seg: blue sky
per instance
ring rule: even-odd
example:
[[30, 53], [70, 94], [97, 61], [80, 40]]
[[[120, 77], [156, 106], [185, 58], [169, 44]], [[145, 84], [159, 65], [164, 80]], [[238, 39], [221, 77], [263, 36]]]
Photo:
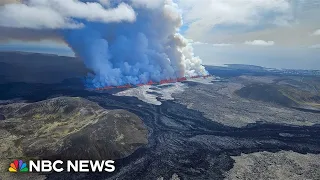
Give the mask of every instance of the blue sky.
[[[201, 58], [204, 64], [218, 65], [234, 63], [241, 64], [250, 64], [276, 68], [316, 69], [320, 69], [320, 22], [318, 18], [320, 15], [320, 0], [200, 0], [175, 0], [181, 9], [184, 24], [180, 30], [181, 33], [193, 43], [195, 54]], [[74, 54], [70, 48], [62, 41], [41, 39], [36, 41], [24, 40], [23, 41], [6, 39], [1, 41], [0, 36], [0, 51], [5, 51], [12, 50], [51, 53], [55, 53], [61, 55], [73, 56]]]

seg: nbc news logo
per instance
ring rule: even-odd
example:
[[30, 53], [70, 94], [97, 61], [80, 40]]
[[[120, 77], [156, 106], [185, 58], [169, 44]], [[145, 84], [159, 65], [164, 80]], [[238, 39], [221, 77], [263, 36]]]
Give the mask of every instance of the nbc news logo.
[[9, 171], [10, 172], [28, 172], [29, 170], [26, 163], [21, 160], [15, 160], [10, 164]]
[[115, 167], [114, 163], [116, 163], [112, 160], [93, 161], [91, 160], [78, 160], [72, 161], [68, 160], [65, 167], [64, 162], [60, 160], [53, 161], [53, 162], [49, 160], [40, 160], [34, 161], [30, 160], [28, 164], [24, 162], [21, 160], [14, 160], [10, 165], [8, 170], [13, 173], [22, 172], [59, 172], [57, 173], [64, 172], [113, 172], [115, 171]]

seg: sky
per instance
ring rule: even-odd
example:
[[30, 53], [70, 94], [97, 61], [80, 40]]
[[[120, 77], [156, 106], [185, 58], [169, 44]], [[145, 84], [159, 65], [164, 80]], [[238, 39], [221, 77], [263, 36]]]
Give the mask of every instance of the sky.
[[[320, 0], [175, 0], [182, 14], [183, 24], [179, 31], [193, 46], [195, 55], [200, 57], [205, 65], [242, 64], [249, 64], [275, 68], [310, 69], [320, 69]], [[66, 6], [59, 6], [62, 13], [58, 14], [50, 8], [38, 10], [35, 5], [33, 9], [27, 8], [20, 4], [18, 0], [0, 0], [0, 50], [5, 51], [13, 50], [51, 53], [70, 56], [74, 56], [73, 52], [69, 47], [55, 32], [55, 28], [81, 28], [82, 24], [70, 20], [70, 18], [81, 18], [85, 15], [87, 20], [99, 20], [107, 23], [120, 21], [124, 19], [131, 21], [135, 20], [130, 8], [124, 5], [118, 9], [106, 10], [97, 6], [92, 6], [87, 12], [81, 4], [74, 4], [70, 1], [53, 0], [57, 2], [70, 2], [69, 7], [76, 7], [82, 10], [81, 14]], [[147, 5], [154, 9], [160, 0], [149, 0]], [[137, 6], [142, 4], [146, 5], [147, 0], [132, 0]], [[111, 0], [99, 0], [103, 6], [108, 6]], [[27, 18], [21, 24], [13, 23], [22, 18]], [[19, 7], [19, 13], [14, 13], [14, 5]], [[49, 0], [31, 0], [37, 3]], [[29, 11], [38, 12], [35, 16]], [[126, 13], [117, 13], [121, 11]]]

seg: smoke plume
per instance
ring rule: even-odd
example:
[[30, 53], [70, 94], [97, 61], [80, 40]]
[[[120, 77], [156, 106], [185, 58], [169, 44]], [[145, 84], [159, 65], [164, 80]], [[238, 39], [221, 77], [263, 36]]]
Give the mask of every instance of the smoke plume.
[[[199, 58], [194, 56], [192, 47], [188, 42], [178, 31], [182, 24], [182, 19], [177, 5], [171, 0], [124, 0], [120, 1], [112, 0], [87, 1], [63, 0], [29, 0], [27, 4], [23, 4], [20, 8], [24, 8], [30, 14], [31, 10], [40, 12], [44, 15], [47, 13], [53, 13], [58, 20], [54, 26], [46, 22], [36, 21], [35, 26], [31, 24], [24, 24], [27, 28], [42, 29], [58, 29], [60, 34], [74, 51], [84, 62], [87, 67], [93, 70], [95, 74], [90, 74], [87, 80], [87, 85], [91, 87], [112, 86], [117, 85], [146, 83], [151, 80], [157, 82], [164, 79], [177, 78], [185, 76], [206, 75], [207, 73]], [[12, 4], [8, 9], [0, 8], [0, 14], [12, 12], [18, 4]], [[17, 28], [19, 24], [10, 24], [0, 19], [0, 26], [13, 27]], [[20, 17], [13, 17], [16, 23]], [[48, 20], [52, 20], [51, 16]]]

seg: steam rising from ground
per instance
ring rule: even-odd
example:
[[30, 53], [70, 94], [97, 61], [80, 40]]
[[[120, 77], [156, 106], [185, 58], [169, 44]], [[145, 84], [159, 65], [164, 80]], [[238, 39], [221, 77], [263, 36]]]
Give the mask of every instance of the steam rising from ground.
[[65, 38], [68, 43], [80, 57], [82, 57], [88, 67], [94, 70], [95, 75], [88, 79], [88, 83], [95, 87], [102, 86], [146, 83], [150, 80], [157, 81], [164, 79], [207, 74], [204, 68], [201, 64], [201, 60], [194, 57], [192, 48], [182, 36], [176, 32], [181, 25], [181, 17], [176, 6], [173, 2], [168, 1], [163, 3], [156, 8], [148, 8], [149, 6], [139, 6], [135, 8], [136, 18], [136, 22], [127, 22], [103, 24], [91, 23], [86, 23], [84, 28], [74, 30], [64, 31]]
[[178, 82], [173, 84], [167, 85], [159, 85], [155, 86], [147, 85], [134, 88], [132, 88], [119, 92], [113, 95], [119, 96], [123, 96], [136, 97], [142, 101], [146, 102], [147, 103], [157, 105], [161, 105], [162, 103], [161, 101], [169, 100], [173, 100], [175, 99], [171, 96], [175, 93], [180, 93], [184, 91], [188, 86], [182, 83]]
[[[141, 0], [126, 0], [118, 1], [112, 0], [108, 1], [104, 0], [97, 1], [83, 2], [75, 0], [30, 0], [23, 4], [10, 4], [10, 6], [0, 8], [0, 14], [6, 16], [9, 21], [0, 20], [0, 25], [8, 27], [12, 26], [16, 28], [24, 24], [28, 26], [27, 28], [42, 29], [59, 29], [61, 35], [74, 51], [94, 73], [87, 78], [86, 84], [91, 87], [95, 87], [115, 85], [147, 83], [149, 80], [155, 81], [186, 76], [204, 75], [208, 74], [201, 64], [201, 60], [194, 56], [192, 47], [184, 37], [177, 32], [182, 24], [182, 19], [177, 5], [171, 0], [155, 0], [151, 1]], [[57, 16], [58, 20], [54, 26], [46, 21], [34, 21], [34, 16], [29, 14], [37, 10], [43, 17], [48, 13], [52, 13], [56, 16], [49, 16], [48, 21]], [[24, 16], [7, 16], [17, 10], [21, 12], [29, 12]], [[29, 19], [22, 18], [30, 18], [32, 23], [11, 24], [22, 19], [26, 23]]]

